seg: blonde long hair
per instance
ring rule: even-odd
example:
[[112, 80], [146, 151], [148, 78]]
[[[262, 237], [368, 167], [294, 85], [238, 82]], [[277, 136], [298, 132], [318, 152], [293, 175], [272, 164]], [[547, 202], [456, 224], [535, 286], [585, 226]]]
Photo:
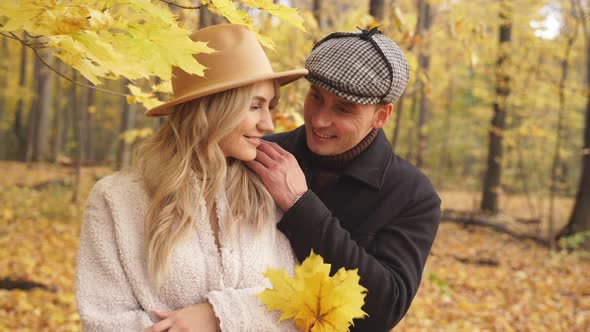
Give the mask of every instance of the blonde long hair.
[[[200, 200], [205, 199], [208, 215], [211, 216], [214, 207], [213, 203], [217, 194], [224, 191], [229, 205], [229, 216], [231, 225], [241, 219], [259, 226], [273, 217], [275, 212], [274, 201], [258, 176], [241, 161], [225, 157], [218, 144], [220, 140], [237, 128], [244, 113], [248, 111], [253, 93], [253, 85], [229, 90], [187, 102], [176, 106], [176, 110], [155, 134], [144, 141], [136, 150], [135, 161], [142, 173], [147, 190], [151, 200], [145, 220], [145, 226], [148, 275], [158, 288], [167, 275], [171, 253], [177, 244], [188, 235], [194, 226], [191, 219]], [[191, 179], [197, 177], [200, 187], [196, 197], [193, 193]], [[275, 99], [278, 99], [278, 90], [275, 85]]]

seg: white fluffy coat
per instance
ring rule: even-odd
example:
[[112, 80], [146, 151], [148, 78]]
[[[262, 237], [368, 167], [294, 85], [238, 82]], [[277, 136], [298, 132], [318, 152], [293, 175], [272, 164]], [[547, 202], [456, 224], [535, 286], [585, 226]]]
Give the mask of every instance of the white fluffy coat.
[[[290, 321], [278, 323], [279, 312], [265, 312], [265, 307], [255, 295], [271, 284], [262, 276], [268, 267], [281, 268], [292, 274], [296, 260], [287, 238], [280, 232], [275, 230], [277, 220], [270, 221], [258, 232], [255, 226], [245, 221], [238, 222], [231, 236], [228, 227], [228, 206], [224, 195], [218, 195], [216, 203], [219, 226], [220, 252], [216, 246], [203, 199], [197, 204], [193, 219], [195, 228], [187, 239], [178, 244], [171, 256], [169, 274], [159, 292], [155, 292], [148, 281], [145, 248], [144, 221], [149, 201], [140, 172], [134, 168], [108, 176], [97, 182], [89, 195], [81, 233], [77, 264], [77, 301], [84, 331], [142, 331], [159, 320], [150, 314], [151, 310], [168, 311], [177, 310], [197, 303], [210, 302], [220, 322], [222, 331], [297, 331]], [[198, 190], [198, 181], [192, 180], [194, 190]]]

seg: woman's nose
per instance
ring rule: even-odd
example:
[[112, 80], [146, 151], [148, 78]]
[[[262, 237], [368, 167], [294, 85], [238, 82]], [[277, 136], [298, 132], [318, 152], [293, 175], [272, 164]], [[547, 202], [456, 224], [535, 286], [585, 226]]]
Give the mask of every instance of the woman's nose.
[[272, 116], [269, 110], [267, 109], [267, 110], [263, 111], [260, 119], [258, 125], [258, 129], [262, 131], [269, 132], [273, 132], [274, 130], [274, 125], [272, 120]]

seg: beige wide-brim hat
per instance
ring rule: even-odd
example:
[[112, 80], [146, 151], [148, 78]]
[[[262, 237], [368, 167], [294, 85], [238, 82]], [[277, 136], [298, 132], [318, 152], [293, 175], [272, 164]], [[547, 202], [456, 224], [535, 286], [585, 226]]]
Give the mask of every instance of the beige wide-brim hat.
[[237, 24], [223, 24], [209, 27], [195, 31], [190, 37], [194, 41], [207, 42], [209, 47], [217, 51], [210, 54], [201, 53], [194, 56], [197, 61], [206, 67], [205, 77], [187, 73], [178, 67], [173, 67], [171, 80], [173, 93], [173, 99], [146, 112], [146, 116], [163, 116], [174, 112], [174, 106], [178, 104], [226, 90], [267, 80], [276, 80], [282, 86], [292, 82], [304, 76], [309, 72], [305, 69], [298, 69], [281, 72], [274, 72], [265, 52], [253, 33], [244, 26]]

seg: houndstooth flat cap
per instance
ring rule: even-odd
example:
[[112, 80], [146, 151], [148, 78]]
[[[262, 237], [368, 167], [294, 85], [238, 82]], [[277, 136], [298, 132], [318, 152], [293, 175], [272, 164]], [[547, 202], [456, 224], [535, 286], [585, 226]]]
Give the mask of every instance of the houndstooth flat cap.
[[377, 27], [370, 30], [362, 30], [358, 32], [335, 32], [316, 43], [305, 63], [305, 67], [310, 72], [305, 78], [312, 83], [319, 86], [340, 97], [359, 104], [395, 103], [405, 90], [409, 77], [409, 68], [407, 60], [401, 48], [377, 29]]

